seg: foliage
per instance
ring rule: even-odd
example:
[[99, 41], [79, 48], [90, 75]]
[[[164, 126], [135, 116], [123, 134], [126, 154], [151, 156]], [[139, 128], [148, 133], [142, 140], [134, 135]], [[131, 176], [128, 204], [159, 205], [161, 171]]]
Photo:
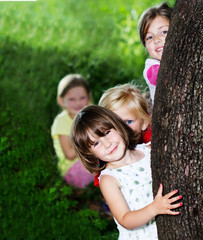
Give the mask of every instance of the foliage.
[[[5, 239], [83, 239], [85, 235], [89, 239], [100, 239], [101, 233], [108, 226], [108, 220], [101, 218], [98, 212], [91, 210], [84, 206], [84, 196], [76, 201], [72, 195], [72, 187], [65, 185], [58, 175], [55, 165], [56, 163], [52, 152], [47, 147], [49, 144], [49, 134], [38, 124], [34, 123], [30, 117], [22, 116], [11, 109], [8, 105], [1, 106], [0, 126], [3, 131], [0, 139], [1, 143], [0, 149], [1, 159], [0, 165], [1, 169], [0, 176], [0, 180], [1, 184], [0, 189], [0, 215], [1, 237]], [[91, 193], [91, 199], [93, 199], [92, 194], [99, 194], [98, 189], [94, 188], [84, 190], [87, 195]], [[79, 201], [83, 201], [82, 208], [78, 207]], [[78, 237], [71, 238], [79, 233]]]
[[56, 103], [56, 89], [59, 80], [68, 73], [81, 73], [88, 81], [93, 93], [94, 103], [98, 102], [103, 90], [120, 83], [125, 83], [133, 79], [143, 90], [146, 86], [142, 77], [143, 66], [146, 55], [144, 49], [140, 44], [136, 29], [139, 16], [145, 8], [160, 2], [156, 0], [150, 1], [126, 0], [109, 1], [79, 0], [60, 1], [48, 0], [39, 0], [35, 2], [0, 2], [0, 9], [1, 16], [0, 25], [0, 124], [0, 153], [1, 157], [0, 166], [0, 225], [1, 239], [117, 239], [117, 234], [114, 224], [106, 218], [102, 216], [96, 211], [90, 210], [87, 203], [91, 200], [99, 201], [100, 190], [90, 185], [79, 197], [75, 199], [74, 190], [63, 182], [60, 177], [56, 168], [56, 158], [52, 146], [52, 141], [50, 135], [50, 126], [59, 109]]

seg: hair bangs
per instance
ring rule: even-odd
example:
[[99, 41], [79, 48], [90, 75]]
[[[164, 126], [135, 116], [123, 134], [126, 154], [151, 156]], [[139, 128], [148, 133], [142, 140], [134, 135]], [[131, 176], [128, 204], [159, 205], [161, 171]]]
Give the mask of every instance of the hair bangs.
[[90, 115], [88, 116], [86, 115], [84, 119], [83, 115], [80, 120], [79, 118], [79, 123], [76, 130], [75, 128], [73, 132], [77, 132], [77, 139], [76, 141], [78, 145], [83, 151], [84, 154], [87, 154], [87, 151], [85, 149], [90, 148], [94, 143], [90, 138], [89, 134], [90, 135], [92, 135], [94, 137], [101, 137], [105, 136], [106, 131], [112, 128], [116, 129], [115, 128], [112, 123], [108, 118], [104, 118], [91, 116]]
[[[108, 120], [110, 119], [102, 119], [102, 121], [98, 120], [93, 121], [91, 125], [89, 127], [89, 131], [88, 129], [89, 134], [93, 136], [94, 137], [102, 137], [106, 135], [106, 131], [107, 131], [113, 128], [115, 129], [115, 126]], [[91, 140], [88, 140], [89, 143], [93, 144]]]

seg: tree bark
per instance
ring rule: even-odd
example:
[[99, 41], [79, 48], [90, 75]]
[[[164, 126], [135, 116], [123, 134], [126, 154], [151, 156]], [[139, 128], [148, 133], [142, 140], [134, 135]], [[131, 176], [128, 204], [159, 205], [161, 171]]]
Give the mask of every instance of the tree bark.
[[168, 35], [166, 41], [159, 71], [153, 111], [152, 128], [152, 167], [153, 189], [154, 195], [156, 195], [159, 184], [163, 182], [164, 188], [164, 194], [175, 189], [179, 190], [179, 194], [183, 196], [183, 207], [177, 209], [182, 213], [177, 216], [161, 215], [157, 217], [157, 224], [159, 240], [198, 240], [203, 239], [203, 233], [202, 229], [203, 217], [202, 205], [203, 201], [203, 173], [202, 169], [203, 155], [203, 51], [203, 0], [177, 0], [173, 10]]

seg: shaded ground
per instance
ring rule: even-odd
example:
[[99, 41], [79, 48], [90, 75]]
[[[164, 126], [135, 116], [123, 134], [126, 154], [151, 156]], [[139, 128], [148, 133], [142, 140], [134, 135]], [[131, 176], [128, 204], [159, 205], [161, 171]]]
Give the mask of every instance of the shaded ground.
[[93, 184], [91, 184], [85, 189], [83, 189], [73, 188], [73, 191], [70, 197], [71, 197], [72, 200], [76, 200], [78, 203], [76, 207], [76, 210], [84, 209], [88, 209], [86, 208], [99, 212], [100, 216], [106, 218], [113, 221], [111, 222], [114, 222], [112, 215], [101, 193], [100, 188], [96, 187], [95, 188]]

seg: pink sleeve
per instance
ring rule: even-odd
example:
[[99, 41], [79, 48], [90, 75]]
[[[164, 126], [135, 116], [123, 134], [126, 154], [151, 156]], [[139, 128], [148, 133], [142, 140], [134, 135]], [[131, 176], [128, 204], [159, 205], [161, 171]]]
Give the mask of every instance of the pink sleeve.
[[151, 84], [156, 86], [156, 81], [159, 69], [159, 66], [161, 65], [152, 65], [147, 71], [147, 77], [148, 79]]

